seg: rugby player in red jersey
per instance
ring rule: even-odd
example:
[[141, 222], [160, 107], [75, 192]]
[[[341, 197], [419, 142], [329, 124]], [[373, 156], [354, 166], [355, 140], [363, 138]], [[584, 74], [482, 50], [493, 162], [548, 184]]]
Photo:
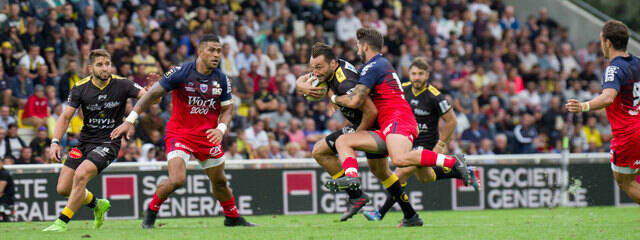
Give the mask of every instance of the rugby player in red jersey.
[[225, 214], [224, 226], [256, 226], [239, 216], [232, 193], [227, 184], [227, 180], [224, 173], [224, 161], [221, 141], [234, 112], [231, 97], [231, 85], [229, 79], [218, 67], [221, 54], [221, 46], [219, 38], [215, 35], [207, 34], [201, 38], [197, 49], [198, 57], [195, 61], [173, 68], [138, 101], [124, 123], [112, 132], [112, 137], [115, 138], [127, 132], [134, 127], [134, 123], [138, 118], [138, 113], [149, 107], [153, 101], [164, 96], [167, 92], [172, 91], [173, 113], [167, 125], [165, 140], [168, 160], [169, 178], [159, 183], [153, 198], [145, 212], [142, 227], [153, 229], [157, 214], [163, 202], [177, 189], [183, 186], [186, 180], [186, 167], [188, 160], [192, 157], [198, 160], [210, 180], [213, 190], [213, 195], [221, 204]]
[[569, 112], [587, 112], [606, 108], [607, 117], [611, 126], [613, 137], [611, 144], [611, 166], [615, 180], [620, 188], [626, 192], [633, 201], [640, 204], [640, 184], [636, 180], [640, 166], [640, 151], [637, 147], [640, 143], [640, 104], [640, 58], [627, 53], [626, 49], [630, 34], [626, 25], [620, 21], [610, 20], [605, 23], [600, 34], [601, 45], [604, 55], [610, 62], [604, 73], [603, 89], [602, 94], [587, 102], [580, 102], [575, 99], [569, 99], [566, 105]]
[[[465, 185], [469, 185], [471, 181], [466, 164], [462, 157], [452, 157], [425, 149], [412, 151], [413, 141], [417, 136], [418, 127], [411, 107], [405, 99], [400, 81], [392, 65], [380, 52], [383, 46], [383, 36], [373, 28], [362, 28], [357, 31], [357, 40], [358, 54], [365, 64], [360, 70], [360, 76], [359, 83], [351, 94], [343, 96], [331, 95], [331, 101], [340, 106], [354, 108], [359, 108], [363, 103], [366, 96], [370, 96], [379, 112], [377, 119], [381, 129], [376, 131], [360, 132], [340, 136], [336, 143], [338, 153], [346, 176], [327, 182], [327, 187], [331, 189], [345, 190], [360, 187], [355, 149], [367, 152], [387, 152], [393, 164], [398, 167], [421, 166], [436, 166], [450, 168], [461, 176]], [[392, 174], [392, 178], [385, 185], [392, 195], [400, 205], [409, 204], [407, 196], [403, 192], [397, 177]], [[422, 225], [422, 221], [415, 211], [411, 212], [404, 211], [404, 217], [400, 226]]]

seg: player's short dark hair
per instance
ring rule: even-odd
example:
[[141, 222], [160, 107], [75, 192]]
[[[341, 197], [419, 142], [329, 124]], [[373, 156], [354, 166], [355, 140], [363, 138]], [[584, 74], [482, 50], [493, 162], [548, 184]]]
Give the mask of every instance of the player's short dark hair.
[[427, 72], [430, 72], [431, 68], [426, 59], [419, 57], [420, 58], [415, 58], [414, 60], [409, 67], [410, 70], [413, 67], [423, 70]]
[[94, 49], [96, 50], [92, 50], [89, 55], [89, 64], [92, 65], [97, 57], [104, 57], [110, 60], [111, 60], [111, 56], [108, 51], [107, 51], [104, 49]]
[[357, 30], [356, 36], [358, 41], [362, 43], [367, 43], [372, 50], [377, 51], [381, 51], [384, 43], [384, 39], [381, 33], [376, 30], [372, 28], [361, 28]]
[[619, 21], [615, 20], [609, 20], [603, 25], [602, 30], [603, 40], [610, 40], [612, 44], [614, 49], [619, 50], [626, 50], [626, 49], [630, 34], [627, 26], [623, 23]]
[[220, 40], [218, 36], [214, 34], [204, 34], [200, 39], [199, 45], [206, 44], [204, 43], [211, 42], [216, 42], [220, 43]]
[[324, 43], [318, 42], [313, 45], [311, 52], [311, 56], [314, 58], [321, 56], [324, 56], [326, 61], [329, 62], [333, 59], [335, 59], [335, 54], [334, 56], [333, 50], [330, 46]]

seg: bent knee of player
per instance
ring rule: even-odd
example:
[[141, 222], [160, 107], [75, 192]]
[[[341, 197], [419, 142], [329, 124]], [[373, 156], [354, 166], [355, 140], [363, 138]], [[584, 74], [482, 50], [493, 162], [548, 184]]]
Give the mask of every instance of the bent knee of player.
[[71, 191], [70, 187], [59, 185], [58, 185], [56, 190], [59, 195], [63, 197], [67, 197], [69, 196]]
[[223, 190], [227, 188], [227, 182], [226, 178], [216, 178], [218, 179], [214, 179], [214, 183], [213, 184], [215, 189], [218, 190]]
[[186, 176], [182, 175], [179, 175], [175, 176], [170, 176], [169, 182], [173, 187], [175, 189], [179, 188], [185, 185], [186, 181]]
[[78, 186], [78, 184], [85, 185], [91, 179], [90, 175], [87, 171], [77, 170], [75, 174], [73, 180], [73, 187]]

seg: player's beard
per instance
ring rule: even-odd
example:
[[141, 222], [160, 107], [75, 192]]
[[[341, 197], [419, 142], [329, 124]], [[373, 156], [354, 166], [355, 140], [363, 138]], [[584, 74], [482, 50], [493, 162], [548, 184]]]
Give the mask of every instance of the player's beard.
[[94, 71], [94, 74], [93, 72], [94, 77], [98, 79], [99, 80], [103, 81], [107, 81], [109, 79], [109, 75], [105, 72], [103, 72], [105, 76], [104, 78], [99, 72]]
[[358, 55], [363, 63], [366, 63], [367, 62], [366, 55], [364, 51], [362, 51], [362, 52], [358, 54]]

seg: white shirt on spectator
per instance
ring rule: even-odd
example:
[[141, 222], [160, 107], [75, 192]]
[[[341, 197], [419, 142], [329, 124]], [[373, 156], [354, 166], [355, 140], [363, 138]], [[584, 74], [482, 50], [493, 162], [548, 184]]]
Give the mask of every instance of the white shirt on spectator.
[[538, 63], [538, 58], [533, 52], [529, 52], [529, 53], [525, 55], [524, 53], [520, 52], [518, 55], [523, 65], [524, 70], [527, 71], [531, 70], [532, 67]]
[[29, 70], [35, 70], [40, 65], [44, 65], [45, 63], [45, 59], [38, 55], [33, 61], [32, 61], [29, 55], [27, 54], [22, 57], [19, 62], [19, 65], [23, 65], [24, 66]]
[[[276, 64], [265, 54], [260, 55], [262, 56], [256, 56], [258, 60], [259, 65], [258, 66], [257, 73], [263, 76], [265, 76], [272, 77], [276, 75]], [[269, 71], [267, 76], [267, 70]]]
[[578, 63], [574, 57], [572, 56], [562, 56], [561, 59], [562, 71], [565, 73], [570, 73], [572, 69], [576, 69], [576, 70], [580, 71], [581, 69]]
[[220, 59], [220, 68], [227, 76], [232, 77], [237, 77], [239, 74], [238, 70], [236, 66], [235, 60], [232, 56], [230, 53], [226, 58], [223, 54]]
[[353, 39], [354, 41], [356, 38], [356, 33], [358, 29], [362, 26], [360, 21], [356, 16], [352, 16], [351, 18], [342, 17], [338, 19], [336, 26], [337, 37], [339, 41], [346, 42]]
[[222, 46], [225, 44], [229, 44], [229, 55], [231, 56], [235, 56], [236, 52], [237, 54], [239, 50], [238, 48], [237, 41], [233, 36], [227, 34], [226, 36], [220, 36], [220, 45]]
[[251, 144], [252, 148], [256, 149], [260, 147], [268, 145], [269, 141], [268, 138], [267, 133], [263, 130], [257, 133], [256, 134], [253, 127], [250, 127], [245, 130], [245, 137], [248, 143]]
[[16, 123], [16, 119], [12, 116], [8, 116], [6, 119], [2, 117], [0, 117], [0, 127], [6, 129], [8, 129], [8, 126], [13, 123]]
[[496, 21], [495, 25], [491, 23], [488, 24], [488, 28], [490, 32], [494, 39], [499, 40], [501, 40], [503, 31], [502, 26], [498, 23]]

